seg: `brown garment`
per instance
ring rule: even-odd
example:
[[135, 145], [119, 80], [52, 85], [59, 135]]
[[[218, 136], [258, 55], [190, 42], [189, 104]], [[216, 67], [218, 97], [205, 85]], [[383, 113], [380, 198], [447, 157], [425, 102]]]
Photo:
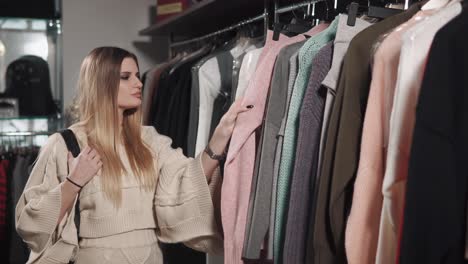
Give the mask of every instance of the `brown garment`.
[[307, 263], [318, 263], [322, 264], [337, 263], [346, 263], [344, 240], [346, 221], [351, 205], [354, 181], [358, 165], [362, 128], [371, 78], [371, 49], [378, 37], [411, 18], [420, 8], [422, 4], [418, 3], [403, 13], [390, 17], [360, 32], [351, 42], [344, 61], [336, 96], [327, 130], [320, 179], [315, 195], [316, 210], [311, 218], [313, 228], [313, 232], [309, 232], [308, 243]]

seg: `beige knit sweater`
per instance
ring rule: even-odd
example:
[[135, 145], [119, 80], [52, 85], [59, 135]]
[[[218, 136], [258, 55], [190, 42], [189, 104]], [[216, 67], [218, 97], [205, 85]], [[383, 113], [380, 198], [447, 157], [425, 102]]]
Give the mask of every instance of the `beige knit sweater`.
[[[119, 152], [129, 175], [122, 176], [122, 204], [120, 208], [115, 208], [102, 192], [99, 173], [80, 191], [80, 243], [78, 243], [77, 231], [74, 222], [74, 209], [57, 225], [61, 203], [61, 189], [60, 184], [68, 174], [67, 163], [67, 149], [64, 141], [60, 134], [53, 134], [41, 151], [32, 171], [24, 191], [16, 207], [16, 228], [19, 234], [32, 250], [28, 263], [67, 263], [75, 258], [80, 247], [92, 245], [121, 245], [126, 248], [130, 242], [125, 237], [138, 237], [142, 231], [151, 231], [159, 241], [170, 243], [183, 242], [188, 246], [197, 250], [212, 253], [222, 252], [222, 242], [218, 223], [219, 205], [212, 201], [219, 201], [220, 181], [219, 171], [217, 168], [208, 185], [201, 164], [201, 155], [194, 159], [185, 157], [180, 150], [171, 148], [171, 140], [167, 137], [160, 135], [151, 127], [142, 127], [142, 139], [150, 147], [160, 173], [156, 189], [148, 192], [141, 188], [133, 175], [124, 151]], [[87, 144], [86, 135], [83, 128], [79, 126], [71, 127], [77, 137], [82, 150]], [[162, 263], [162, 258], [151, 262]], [[145, 238], [140, 239], [144, 245]]]

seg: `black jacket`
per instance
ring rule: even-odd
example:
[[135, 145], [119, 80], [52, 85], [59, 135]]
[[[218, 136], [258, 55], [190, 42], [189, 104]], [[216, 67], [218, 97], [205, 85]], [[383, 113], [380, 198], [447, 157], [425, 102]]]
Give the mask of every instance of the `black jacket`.
[[190, 106], [191, 86], [192, 82], [191, 69], [194, 64], [209, 51], [209, 46], [189, 55], [171, 67], [161, 74], [157, 97], [153, 99], [153, 105], [152, 109], [155, 109], [155, 113], [152, 113], [153, 118], [151, 124], [162, 134], [168, 136], [173, 140], [172, 147], [176, 148], [180, 147], [187, 156], [187, 139], [189, 119]]
[[416, 121], [413, 138], [409, 168], [400, 256], [400, 264], [413, 263], [467, 263], [464, 259], [465, 241], [466, 199], [468, 168], [468, 76], [468, 37], [466, 33], [468, 26], [468, 13], [466, 9], [461, 15], [450, 22], [436, 34], [429, 54], [416, 112]]

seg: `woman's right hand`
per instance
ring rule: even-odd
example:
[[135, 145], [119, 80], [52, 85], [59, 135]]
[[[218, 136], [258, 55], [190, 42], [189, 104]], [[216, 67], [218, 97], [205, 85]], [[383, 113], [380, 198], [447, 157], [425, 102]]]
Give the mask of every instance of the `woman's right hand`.
[[72, 181], [82, 186], [86, 185], [98, 172], [102, 167], [102, 162], [100, 157], [96, 150], [91, 148], [87, 145], [75, 159], [69, 151], [68, 156], [68, 164], [70, 172], [68, 176]]

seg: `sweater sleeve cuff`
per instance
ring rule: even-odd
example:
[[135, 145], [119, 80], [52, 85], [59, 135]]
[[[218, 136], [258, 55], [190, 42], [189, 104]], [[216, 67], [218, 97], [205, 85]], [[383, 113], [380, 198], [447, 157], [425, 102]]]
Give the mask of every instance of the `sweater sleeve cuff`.
[[[27, 226], [28, 230], [38, 232], [49, 234], [53, 234], [57, 226], [57, 221], [60, 213], [61, 203], [61, 187], [62, 186], [58, 185], [52, 189], [45, 194], [40, 197], [31, 200], [29, 204], [31, 210], [25, 210], [26, 215], [21, 216], [18, 221], [17, 226]], [[22, 218], [29, 223], [22, 223]], [[29, 221], [28, 220], [34, 219], [34, 221]]]
[[171, 202], [160, 200], [156, 195], [156, 212], [158, 220], [159, 232], [159, 239], [163, 242], [171, 243], [186, 242], [193, 248], [202, 251], [210, 251], [207, 247], [214, 240], [220, 241], [221, 237], [215, 217], [215, 207], [213, 203], [213, 199], [220, 185], [219, 167], [214, 173], [209, 186], [201, 164], [201, 154], [188, 163], [185, 173], [180, 179], [177, 194], [176, 202], [171, 198]]

